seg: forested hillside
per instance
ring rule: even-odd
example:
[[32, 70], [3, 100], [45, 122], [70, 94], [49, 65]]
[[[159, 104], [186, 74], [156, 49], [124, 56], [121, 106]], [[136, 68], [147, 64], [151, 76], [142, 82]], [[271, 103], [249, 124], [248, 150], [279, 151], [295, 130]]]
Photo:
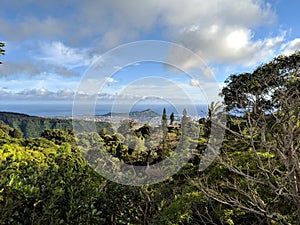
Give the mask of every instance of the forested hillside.
[[[14, 128], [21, 130], [25, 138], [34, 137], [39, 137], [44, 130], [49, 129], [73, 129], [72, 120], [68, 119], [54, 118], [47, 118], [41, 117], [31, 116], [24, 114], [5, 112], [0, 112], [0, 121], [2, 121], [6, 124]], [[101, 131], [104, 127], [108, 132], [112, 132], [113, 130], [110, 124], [105, 122], [97, 122], [96, 125], [97, 130]], [[81, 122], [84, 133], [84, 127], [88, 127], [91, 122], [83, 121]]]

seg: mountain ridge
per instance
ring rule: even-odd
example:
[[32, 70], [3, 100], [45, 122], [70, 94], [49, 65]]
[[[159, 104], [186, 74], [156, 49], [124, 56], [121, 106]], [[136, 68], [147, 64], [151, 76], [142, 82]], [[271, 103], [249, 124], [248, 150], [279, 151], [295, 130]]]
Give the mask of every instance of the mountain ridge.
[[[12, 128], [20, 130], [25, 138], [34, 138], [39, 137], [44, 130], [49, 129], [73, 129], [73, 124], [71, 118], [67, 118], [47, 117], [32, 116], [27, 114], [12, 112], [4, 112], [0, 111], [0, 120]], [[109, 133], [113, 132], [113, 129], [110, 123], [106, 122], [96, 122], [97, 132], [104, 128], [106, 128]], [[85, 128], [88, 129], [93, 122], [91, 121], [81, 121], [79, 122], [82, 128], [82, 132], [85, 132]]]
[[150, 109], [145, 109], [147, 110], [138, 111], [134, 111], [127, 113], [110, 112], [102, 115], [95, 115], [98, 116], [124, 116], [128, 115], [130, 117], [141, 117], [139, 116], [148, 117], [154, 117], [161, 116], [161, 115], [157, 113]]

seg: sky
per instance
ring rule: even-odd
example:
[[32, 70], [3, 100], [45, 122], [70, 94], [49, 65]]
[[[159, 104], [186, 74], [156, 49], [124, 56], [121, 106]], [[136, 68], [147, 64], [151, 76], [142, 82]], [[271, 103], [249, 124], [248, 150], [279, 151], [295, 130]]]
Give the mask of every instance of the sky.
[[[208, 102], [214, 99], [227, 77], [234, 73], [250, 72], [257, 66], [267, 62], [281, 54], [290, 54], [300, 49], [300, 34], [299, 17], [300, 1], [296, 0], [185, 0], [96, 0], [83, 1], [57, 0], [48, 1], [26, 0], [2, 0], [0, 8], [0, 41], [6, 43], [6, 54], [0, 58], [3, 63], [0, 67], [0, 104], [11, 104], [15, 102], [32, 103], [69, 102], [75, 99], [87, 101], [91, 99], [99, 102], [117, 100], [138, 102], [148, 98], [159, 99], [174, 102], [179, 101], [184, 102], [189, 101], [199, 103]], [[154, 55], [150, 60], [142, 58], [151, 51]], [[189, 50], [196, 56], [189, 57]], [[149, 40], [154, 40], [148, 47]]]

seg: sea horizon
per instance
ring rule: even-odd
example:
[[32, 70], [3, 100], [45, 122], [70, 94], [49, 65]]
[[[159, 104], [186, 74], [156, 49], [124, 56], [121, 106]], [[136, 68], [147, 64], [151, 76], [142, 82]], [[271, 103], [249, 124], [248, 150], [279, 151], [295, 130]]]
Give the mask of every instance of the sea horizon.
[[[111, 112], [116, 113], [121, 113], [138, 112], [150, 109], [151, 110], [159, 114], [163, 114], [163, 109], [166, 108], [167, 114], [169, 116], [172, 112], [176, 115], [182, 115], [182, 110], [186, 108], [188, 115], [195, 116], [206, 116], [207, 112], [207, 104], [189, 105], [175, 105], [177, 106], [162, 104], [138, 104], [131, 107], [125, 104], [116, 106], [111, 103], [104, 103], [102, 104], [96, 104], [95, 110], [92, 114], [93, 115], [101, 116]], [[73, 114], [73, 102], [63, 102], [31, 103], [25, 103], [21, 102], [19, 103], [0, 103], [0, 111], [3, 112], [19, 113], [33, 116], [48, 117], [71, 117]], [[77, 111], [75, 114], [79, 116], [92, 115], [90, 113], [86, 113], [84, 109], [81, 113]], [[82, 107], [84, 108], [84, 104]]]

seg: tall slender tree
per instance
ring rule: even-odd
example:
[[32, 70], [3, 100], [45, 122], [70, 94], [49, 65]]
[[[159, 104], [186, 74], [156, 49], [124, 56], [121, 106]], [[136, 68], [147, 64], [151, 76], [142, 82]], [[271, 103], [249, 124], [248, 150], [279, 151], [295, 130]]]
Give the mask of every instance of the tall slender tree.
[[187, 111], [184, 107], [183, 114], [183, 116], [186, 117], [187, 115]]
[[163, 111], [162, 120], [162, 128], [164, 136], [166, 136], [167, 132], [167, 119], [166, 110], [164, 107]]
[[175, 117], [173, 111], [170, 116], [170, 125], [172, 125], [174, 121]]
[[183, 111], [182, 116], [183, 114], [182, 118], [182, 122], [181, 120], [182, 125], [185, 124], [186, 120], [187, 122], [187, 111], [184, 107]]
[[166, 109], [164, 108], [163, 110], [162, 121], [167, 122], [167, 120]]

